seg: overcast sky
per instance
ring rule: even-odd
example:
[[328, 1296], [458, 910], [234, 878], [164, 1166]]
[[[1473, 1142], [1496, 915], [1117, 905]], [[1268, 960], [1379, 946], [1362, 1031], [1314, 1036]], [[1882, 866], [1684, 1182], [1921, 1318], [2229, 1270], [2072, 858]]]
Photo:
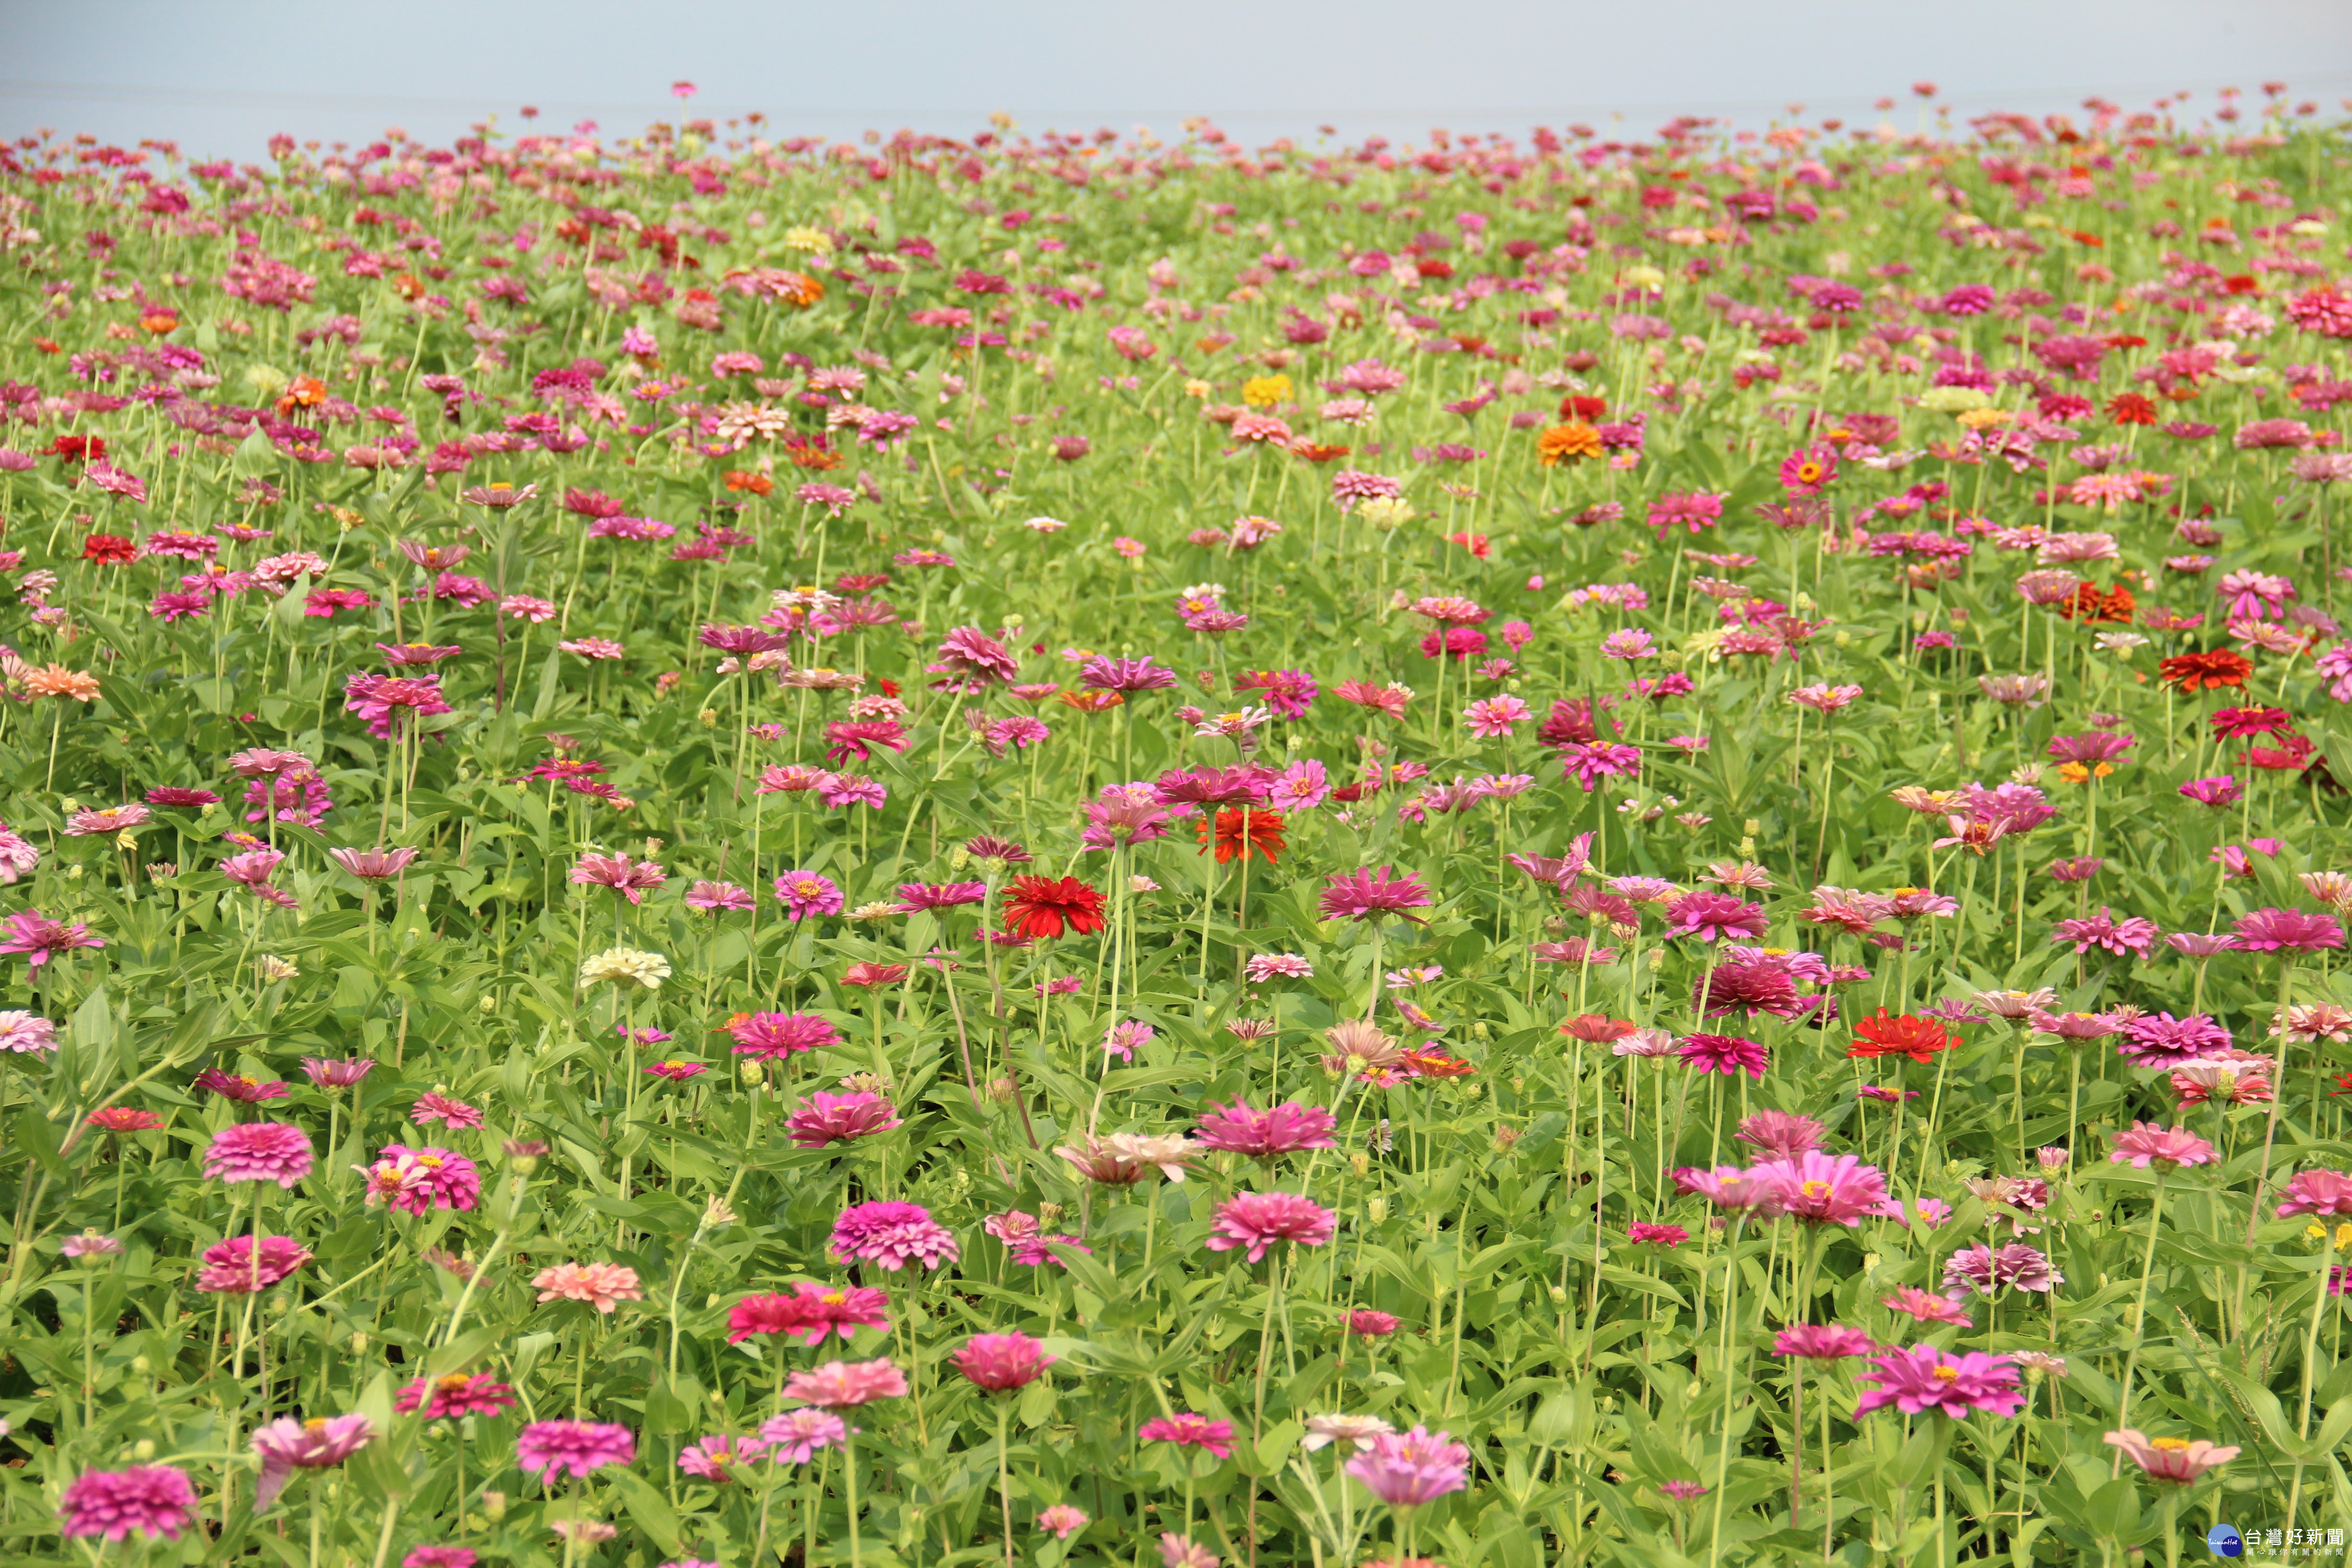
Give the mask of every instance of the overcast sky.
[[1419, 140], [1435, 124], [1459, 131], [1511, 131], [1622, 113], [1641, 132], [1679, 110], [1760, 121], [1793, 103], [1864, 122], [1877, 96], [1903, 98], [1895, 122], [1911, 125], [1910, 83], [1932, 79], [1960, 110], [2067, 109], [2095, 91], [2137, 108], [2162, 93], [2284, 80], [2335, 114], [2352, 91], [2352, 0], [1201, 0], [1145, 5], [1106, 0], [864, 0], [856, 5], [787, 0], [0, 0], [0, 134], [48, 126], [122, 141], [174, 137], [193, 153], [257, 159], [272, 132], [363, 142], [393, 124], [437, 141], [493, 112], [510, 129], [524, 103], [561, 128], [591, 118], [615, 135], [677, 112], [672, 80], [698, 83], [690, 111], [717, 118], [764, 110], [780, 133], [851, 135], [868, 128], [970, 133], [994, 110], [1013, 113], [1025, 130], [1151, 127], [1170, 134], [1185, 115], [1206, 114], [1245, 141], [1335, 124], [1345, 136]]

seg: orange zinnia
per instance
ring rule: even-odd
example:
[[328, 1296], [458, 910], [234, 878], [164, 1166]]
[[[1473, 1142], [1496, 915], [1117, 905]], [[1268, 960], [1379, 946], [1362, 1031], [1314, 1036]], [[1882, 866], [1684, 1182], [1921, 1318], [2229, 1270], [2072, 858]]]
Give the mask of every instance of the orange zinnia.
[[1563, 461], [1601, 456], [1603, 448], [1599, 430], [1580, 421], [1544, 428], [1538, 439], [1538, 458], [1544, 467], [1557, 467]]
[[2185, 653], [2162, 659], [2158, 672], [2163, 682], [2189, 694], [2203, 689], [2243, 686], [2253, 667], [2250, 659], [2230, 648], [2208, 651]]
[[1924, 1064], [1937, 1053], [1959, 1046], [1961, 1037], [1935, 1020], [1909, 1015], [1889, 1016], [1882, 1006], [1873, 1015], [1861, 1020], [1855, 1026], [1856, 1039], [1848, 1053], [1851, 1058], [1877, 1058], [1901, 1055]]
[[[1237, 858], [1246, 860], [1254, 849], [1268, 865], [1276, 864], [1286, 847], [1283, 813], [1275, 810], [1241, 807], [1216, 812], [1214, 828], [1214, 853], [1220, 865]], [[1205, 816], [1196, 826], [1196, 838], [1205, 847], [1210, 841], [1211, 826]]]

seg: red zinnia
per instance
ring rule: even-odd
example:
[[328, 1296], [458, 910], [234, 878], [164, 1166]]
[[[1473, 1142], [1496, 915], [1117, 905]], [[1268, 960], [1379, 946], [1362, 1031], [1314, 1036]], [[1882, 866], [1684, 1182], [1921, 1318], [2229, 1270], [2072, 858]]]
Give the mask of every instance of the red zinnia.
[[[1220, 865], [1237, 858], [1246, 860], [1254, 851], [1269, 865], [1276, 864], [1286, 847], [1283, 815], [1278, 811], [1242, 807], [1219, 811], [1214, 816], [1214, 854]], [[1203, 845], [1210, 843], [1210, 824], [1204, 816], [1196, 826], [1196, 838]]]
[[2107, 402], [2106, 411], [2115, 423], [2122, 425], [2154, 426], [2157, 422], [2157, 409], [2153, 401], [2141, 394], [2124, 392], [2116, 395]]
[[1857, 1022], [1855, 1028], [1857, 1038], [1848, 1052], [1851, 1058], [1876, 1058], [1897, 1055], [1907, 1056], [1916, 1062], [1927, 1063], [1936, 1053], [1959, 1046], [1961, 1037], [1935, 1020], [1910, 1015], [1889, 1016], [1882, 1006], [1876, 1013]]
[[2160, 679], [2186, 693], [2194, 693], [2203, 689], [2242, 686], [2253, 668], [2252, 661], [2231, 649], [2184, 653], [2165, 658], [2159, 664]]
[[1031, 940], [1059, 937], [1066, 928], [1075, 934], [1087, 934], [1104, 930], [1104, 895], [1082, 880], [1073, 878], [1055, 879], [1041, 876], [1016, 876], [1004, 899], [1003, 929]]
[[129, 538], [95, 531], [86, 538], [82, 555], [86, 561], [107, 563], [128, 563], [137, 559], [137, 545]]

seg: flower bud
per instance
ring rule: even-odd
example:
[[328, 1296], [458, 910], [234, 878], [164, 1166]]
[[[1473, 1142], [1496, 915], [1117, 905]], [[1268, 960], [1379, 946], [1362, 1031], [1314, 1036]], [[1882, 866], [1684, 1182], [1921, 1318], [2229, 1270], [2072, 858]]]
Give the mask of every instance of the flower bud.
[[1376, 1194], [1367, 1199], [1367, 1216], [1371, 1223], [1377, 1225], [1384, 1222], [1388, 1215], [1388, 1203], [1384, 1194]]

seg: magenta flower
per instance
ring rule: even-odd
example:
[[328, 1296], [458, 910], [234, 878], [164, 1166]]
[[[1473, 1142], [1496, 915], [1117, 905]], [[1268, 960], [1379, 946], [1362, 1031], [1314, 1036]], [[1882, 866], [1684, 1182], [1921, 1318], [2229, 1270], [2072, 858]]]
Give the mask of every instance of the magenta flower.
[[1689, 1232], [1679, 1225], [1634, 1222], [1627, 1226], [1628, 1243], [1661, 1245], [1670, 1249], [1689, 1239]]
[[2241, 789], [2233, 775], [2221, 775], [2186, 782], [2178, 789], [2180, 795], [2210, 807], [2221, 808], [2236, 804], [2241, 795]]
[[801, 1054], [836, 1044], [840, 1035], [835, 1026], [815, 1015], [761, 1013], [734, 1016], [725, 1027], [734, 1041], [733, 1053], [764, 1060]]
[[1698, 1072], [1729, 1074], [1743, 1071], [1755, 1079], [1761, 1079], [1769, 1066], [1769, 1054], [1762, 1043], [1727, 1035], [1695, 1034], [1685, 1037], [1676, 1052]]
[[1861, 1330], [1834, 1325], [1795, 1324], [1781, 1329], [1774, 1342], [1773, 1353], [1784, 1358], [1808, 1360], [1823, 1363], [1870, 1354], [1875, 1348], [1874, 1340]]
[[195, 1490], [184, 1472], [167, 1466], [132, 1466], [118, 1471], [87, 1470], [65, 1488], [58, 1511], [61, 1534], [68, 1538], [101, 1537], [110, 1542], [121, 1542], [132, 1533], [176, 1541], [192, 1521], [197, 1502]]
[[1922, 1344], [1885, 1351], [1870, 1358], [1876, 1372], [1861, 1373], [1856, 1382], [1877, 1384], [1858, 1400], [1857, 1415], [1892, 1405], [1908, 1415], [1933, 1411], [1960, 1420], [1979, 1409], [2011, 1417], [2021, 1408], [2025, 1397], [2019, 1384], [2017, 1363], [2010, 1358], [1979, 1352], [1957, 1352]]
[[748, 910], [754, 907], [754, 901], [749, 890], [730, 882], [711, 880], [696, 880], [691, 885], [682, 900], [688, 907], [707, 912]]
[[813, 1149], [890, 1131], [902, 1125], [889, 1100], [866, 1090], [838, 1094], [819, 1090], [792, 1112], [786, 1122], [792, 1140], [798, 1147]]
[[1199, 1447], [1219, 1460], [1230, 1458], [1234, 1430], [1232, 1421], [1210, 1418], [1190, 1411], [1148, 1420], [1139, 1430], [1138, 1436], [1140, 1441], [1163, 1441], [1181, 1447]]
[[1001, 1393], [1017, 1390], [1032, 1382], [1058, 1358], [1044, 1353], [1041, 1343], [1024, 1333], [975, 1334], [953, 1358], [956, 1368], [972, 1383], [986, 1391]]
[[479, 1109], [435, 1091], [428, 1091], [419, 1097], [411, 1109], [410, 1119], [417, 1126], [439, 1125], [450, 1130], [475, 1130], [483, 1126], [483, 1114]]
[[1403, 912], [1410, 909], [1431, 906], [1433, 901], [1426, 889], [1414, 877], [1391, 878], [1390, 867], [1384, 866], [1376, 873], [1369, 868], [1332, 876], [1318, 898], [1322, 919], [1376, 920], [1391, 912], [1420, 924], [1418, 918]]
[[1180, 682], [1176, 671], [1156, 664], [1150, 657], [1137, 658], [1116, 658], [1097, 655], [1084, 661], [1077, 675], [1078, 684], [1090, 689], [1125, 693], [1173, 688]]
[[840, 912], [845, 901], [842, 889], [830, 879], [812, 870], [790, 870], [774, 879], [774, 896], [785, 905], [788, 918], [796, 922], [810, 916], [830, 916]]
[[530, 1423], [518, 1435], [515, 1457], [516, 1468], [539, 1476], [543, 1485], [552, 1486], [560, 1475], [583, 1479], [597, 1469], [614, 1465], [629, 1466], [635, 1459], [634, 1436], [621, 1425], [575, 1420], [552, 1420]]
[[2217, 1157], [2212, 1144], [2181, 1128], [2167, 1128], [2136, 1121], [2131, 1129], [2115, 1137], [2109, 1161], [2147, 1170], [2153, 1163], [2159, 1172], [2211, 1163]]
[[469, 1415], [497, 1416], [518, 1402], [511, 1386], [497, 1381], [488, 1373], [452, 1373], [430, 1380], [420, 1378], [410, 1383], [395, 1399], [395, 1409], [404, 1414], [422, 1412], [425, 1420], [455, 1419]]
[[215, 1135], [203, 1157], [206, 1177], [229, 1183], [272, 1182], [288, 1190], [311, 1172], [314, 1153], [309, 1135], [297, 1127], [273, 1122], [231, 1124]]
[[1648, 507], [1647, 521], [1661, 539], [1679, 527], [1685, 527], [1694, 536], [1716, 525], [1722, 516], [1726, 496], [1713, 492], [1663, 492]]
[[989, 889], [985, 881], [968, 881], [947, 884], [900, 884], [897, 889], [900, 900], [896, 911], [904, 914], [984, 902]]
[[650, 861], [633, 861], [625, 855], [614, 856], [584, 855], [569, 874], [569, 880], [576, 885], [602, 886], [624, 896], [633, 905], [642, 904], [646, 891], [661, 888], [667, 876], [663, 866]]
[[1288, 1241], [1306, 1246], [1321, 1246], [1330, 1241], [1336, 1230], [1337, 1215], [1299, 1194], [1276, 1193], [1240, 1193], [1217, 1207], [1214, 1230], [1205, 1242], [1208, 1249], [1220, 1252], [1245, 1247], [1247, 1261], [1256, 1263], [1276, 1242]]
[[1375, 1433], [1367, 1446], [1348, 1460], [1343, 1468], [1392, 1509], [1415, 1507], [1466, 1487], [1470, 1453], [1466, 1446], [1454, 1441], [1446, 1431], [1433, 1433], [1418, 1424], [1407, 1433]]
[[1230, 1107], [1213, 1105], [1201, 1120], [1198, 1142], [1202, 1147], [1269, 1160], [1285, 1153], [1332, 1147], [1335, 1119], [1329, 1111], [1291, 1101], [1263, 1110], [1252, 1110], [1238, 1096]]
[[1768, 931], [1769, 922], [1762, 908], [1729, 894], [1696, 889], [1682, 895], [1664, 907], [1670, 935], [1691, 937], [1708, 942], [1736, 938], [1759, 939]]
[[892, 1201], [878, 1201], [852, 1205], [840, 1213], [827, 1246], [838, 1262], [871, 1261], [894, 1273], [915, 1261], [932, 1270], [959, 1258], [959, 1247], [953, 1235], [932, 1219], [928, 1209], [917, 1205]]
[[0, 954], [27, 954], [29, 970], [36, 971], [52, 957], [78, 948], [102, 949], [108, 943], [89, 935], [86, 925], [52, 920], [35, 910], [26, 910], [0, 920], [0, 932], [5, 932], [5, 941], [0, 941]]
[[963, 626], [951, 629], [941, 641], [935, 668], [951, 679], [959, 689], [974, 692], [992, 684], [1007, 683], [1017, 678], [1020, 667], [1002, 643], [985, 635], [976, 626]]

